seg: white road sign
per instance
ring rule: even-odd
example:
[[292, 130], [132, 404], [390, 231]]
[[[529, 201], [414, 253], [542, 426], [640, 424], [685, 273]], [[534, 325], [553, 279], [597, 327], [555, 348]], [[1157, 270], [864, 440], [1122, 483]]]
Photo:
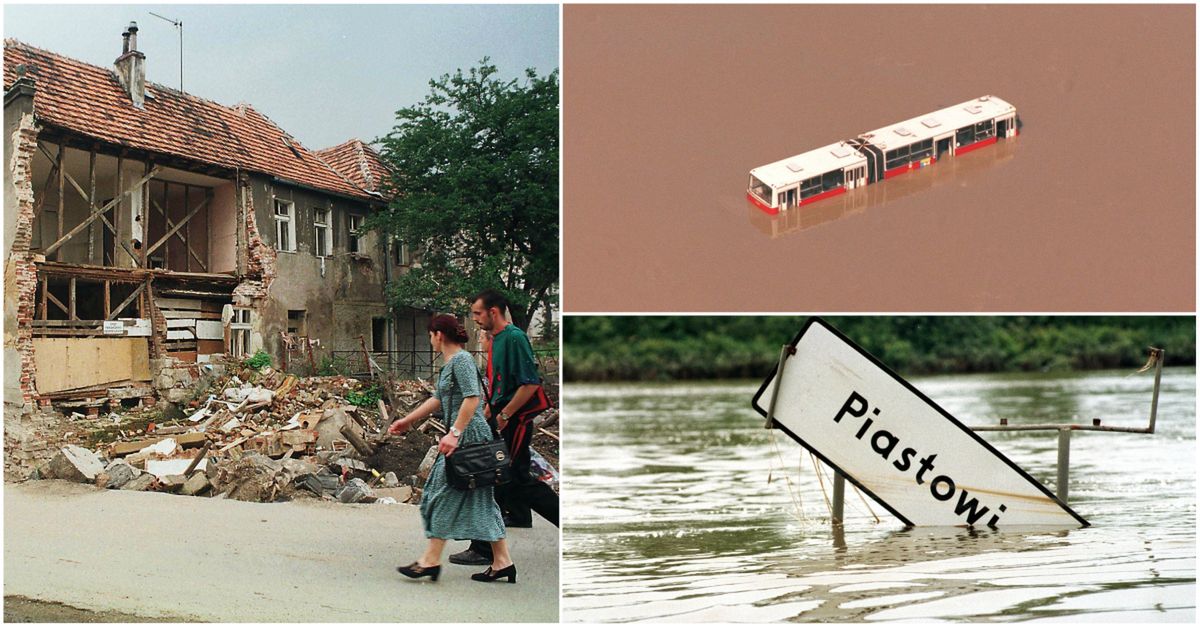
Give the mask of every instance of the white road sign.
[[1089, 524], [1030, 475], [906, 381], [819, 318], [810, 318], [791, 344], [797, 351], [784, 362], [782, 381], [773, 371], [754, 397], [752, 406], [765, 417], [776, 385], [780, 386], [774, 412], [774, 424], [838, 471], [909, 526], [1040, 526], [1077, 527]]

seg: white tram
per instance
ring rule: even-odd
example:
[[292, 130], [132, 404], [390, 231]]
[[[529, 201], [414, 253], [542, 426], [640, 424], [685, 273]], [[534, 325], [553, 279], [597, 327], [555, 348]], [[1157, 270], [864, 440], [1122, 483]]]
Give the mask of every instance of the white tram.
[[948, 155], [960, 155], [1017, 135], [1019, 123], [1015, 107], [995, 96], [983, 96], [976, 99], [866, 133], [852, 139], [833, 144], [751, 170], [747, 198], [765, 212], [772, 214], [842, 193], [860, 186], [874, 183], [932, 164]]

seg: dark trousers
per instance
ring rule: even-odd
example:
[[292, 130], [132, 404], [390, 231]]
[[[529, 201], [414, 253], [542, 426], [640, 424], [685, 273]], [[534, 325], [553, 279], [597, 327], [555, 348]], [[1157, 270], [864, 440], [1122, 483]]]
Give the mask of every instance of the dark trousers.
[[[512, 482], [495, 488], [495, 498], [501, 510], [506, 516], [510, 525], [516, 527], [532, 526], [532, 513], [535, 512], [554, 525], [559, 527], [559, 498], [550, 486], [532, 476], [530, 445], [534, 428], [531, 418], [519, 421], [512, 420], [501, 433], [509, 447], [513, 465]], [[492, 554], [490, 543], [472, 539], [470, 550], [490, 558]]]

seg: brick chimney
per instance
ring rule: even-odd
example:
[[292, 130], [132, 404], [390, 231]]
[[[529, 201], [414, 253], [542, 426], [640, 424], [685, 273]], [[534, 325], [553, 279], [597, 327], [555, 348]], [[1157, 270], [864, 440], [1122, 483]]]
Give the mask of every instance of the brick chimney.
[[134, 106], [140, 109], [144, 107], [145, 91], [145, 55], [137, 50], [137, 36], [138, 28], [136, 22], [130, 22], [129, 26], [123, 34], [123, 52], [114, 62], [118, 78], [122, 86], [130, 97]]

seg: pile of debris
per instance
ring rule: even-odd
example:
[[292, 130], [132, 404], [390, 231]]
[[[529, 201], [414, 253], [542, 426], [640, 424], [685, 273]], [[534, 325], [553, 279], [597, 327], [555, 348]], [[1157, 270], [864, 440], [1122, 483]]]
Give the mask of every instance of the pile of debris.
[[[429, 420], [400, 436], [385, 434], [392, 420], [407, 413], [431, 395], [432, 385], [420, 379], [377, 383], [341, 376], [299, 377], [267, 368], [230, 368], [199, 399], [191, 401], [178, 418], [161, 423], [161, 414], [140, 414], [130, 423], [117, 414], [80, 420], [94, 425], [90, 441], [71, 432], [66, 445], [32, 473], [30, 479], [53, 478], [92, 483], [104, 488], [155, 491], [263, 502], [308, 496], [348, 503], [417, 503], [420, 491], [437, 456], [437, 440], [445, 430], [437, 420]], [[541, 438], [553, 437], [551, 460], [536, 454], [537, 474], [557, 488], [557, 412], [552, 410], [541, 417], [539, 423], [554, 430], [538, 429]]]

